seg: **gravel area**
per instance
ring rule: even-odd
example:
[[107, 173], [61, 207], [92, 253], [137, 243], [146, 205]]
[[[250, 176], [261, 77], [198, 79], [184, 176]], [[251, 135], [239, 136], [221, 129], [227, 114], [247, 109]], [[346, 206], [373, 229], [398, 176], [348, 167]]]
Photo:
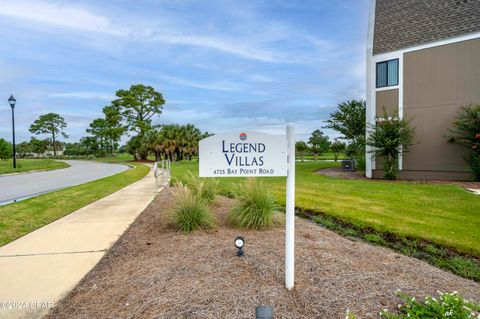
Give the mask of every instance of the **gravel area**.
[[[480, 284], [443, 271], [421, 261], [398, 254], [388, 249], [350, 240], [302, 219], [296, 220], [296, 288], [291, 293], [284, 290], [284, 227], [263, 231], [250, 231], [234, 229], [227, 227], [224, 216], [234, 203], [231, 199], [219, 197], [212, 208], [219, 217], [220, 225], [217, 230], [195, 232], [191, 234], [177, 233], [169, 224], [168, 214], [173, 204], [172, 190], [167, 189], [158, 196], [93, 270], [82, 280], [80, 284], [51, 311], [48, 318], [254, 318], [255, 306], [262, 304], [274, 305], [275, 318], [344, 318], [347, 308], [362, 318], [378, 318], [378, 312], [385, 308], [394, 309], [399, 302], [394, 291], [400, 289], [421, 298], [427, 294], [434, 294], [438, 291], [457, 291], [469, 298], [480, 301]], [[233, 242], [236, 235], [241, 235], [246, 239], [245, 256], [241, 258], [237, 257]]]

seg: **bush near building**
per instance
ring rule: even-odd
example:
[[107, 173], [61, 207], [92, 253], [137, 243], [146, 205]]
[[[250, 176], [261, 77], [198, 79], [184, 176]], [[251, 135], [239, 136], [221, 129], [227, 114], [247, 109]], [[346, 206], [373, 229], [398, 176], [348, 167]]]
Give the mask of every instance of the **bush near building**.
[[470, 166], [472, 177], [475, 181], [480, 181], [480, 105], [468, 105], [461, 109], [453, 123], [453, 128], [450, 130], [449, 141], [457, 144], [467, 149], [468, 154], [464, 157], [466, 161]]

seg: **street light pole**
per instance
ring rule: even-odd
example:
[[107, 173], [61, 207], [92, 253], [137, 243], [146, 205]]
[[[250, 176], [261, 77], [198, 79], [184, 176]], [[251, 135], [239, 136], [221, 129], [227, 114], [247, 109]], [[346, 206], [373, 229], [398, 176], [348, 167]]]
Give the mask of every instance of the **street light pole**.
[[15, 135], [15, 127], [14, 114], [14, 110], [16, 102], [16, 99], [15, 99], [12, 94], [8, 100], [9, 103], [12, 111], [12, 126], [13, 144], [12, 142], [13, 150], [13, 168], [16, 169], [16, 154]]

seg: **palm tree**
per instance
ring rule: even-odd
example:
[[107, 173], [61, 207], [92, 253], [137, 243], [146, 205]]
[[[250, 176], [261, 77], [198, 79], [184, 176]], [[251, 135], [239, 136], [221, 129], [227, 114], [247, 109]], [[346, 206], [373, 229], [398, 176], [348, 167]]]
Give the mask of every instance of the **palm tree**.
[[166, 125], [162, 126], [162, 133], [164, 138], [163, 141], [163, 149], [166, 155], [171, 161], [175, 161], [176, 159], [176, 153], [178, 145], [178, 125], [172, 124], [170, 125]]
[[156, 161], [160, 161], [162, 156], [161, 156], [164, 151], [163, 146], [163, 138], [164, 138], [161, 130], [158, 130], [152, 129], [148, 131], [147, 131], [142, 138], [142, 142], [141, 143], [145, 145], [147, 147], [148, 151], [154, 153], [155, 155]]
[[142, 138], [141, 143], [148, 151], [154, 153], [158, 162], [163, 156], [173, 161], [185, 159], [191, 160], [192, 156], [198, 154], [198, 148], [199, 140], [204, 136], [199, 129], [192, 124], [181, 125], [175, 124], [171, 124], [167, 125], [163, 125], [160, 129], [153, 129], [146, 132]]
[[199, 141], [201, 138], [201, 131], [192, 124], [188, 124], [183, 126], [185, 142], [184, 149], [186, 155], [188, 160], [191, 160], [192, 156], [198, 154], [198, 145]]

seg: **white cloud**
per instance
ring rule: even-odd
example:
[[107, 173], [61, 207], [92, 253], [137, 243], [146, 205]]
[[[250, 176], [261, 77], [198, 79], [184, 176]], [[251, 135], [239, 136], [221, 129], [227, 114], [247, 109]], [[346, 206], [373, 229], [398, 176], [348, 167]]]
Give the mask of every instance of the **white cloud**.
[[196, 88], [215, 91], [221, 91], [228, 92], [241, 91], [245, 89], [245, 85], [230, 81], [205, 82], [199, 82], [188, 80], [173, 76], [164, 73], [156, 72], [151, 72], [156, 78], [178, 85]]
[[[42, 2], [34, 0], [18, 0], [12, 1], [0, 0], [0, 15], [11, 17], [63, 28], [110, 35], [125, 38], [157, 42], [175, 45], [181, 45], [205, 48], [235, 55], [242, 58], [265, 62], [282, 63], [301, 63], [310, 62], [311, 57], [302, 57], [300, 52], [288, 54], [277, 49], [267, 48], [266, 44], [280, 40], [308, 42], [315, 46], [325, 46], [325, 41], [296, 34], [284, 26], [276, 26], [272, 29], [265, 26], [253, 36], [249, 34], [244, 36], [230, 37], [197, 33], [186, 29], [184, 25], [175, 25], [174, 19], [165, 18], [161, 20], [161, 25], [156, 21], [145, 20], [140, 23], [133, 23], [127, 24], [130, 17], [123, 16], [116, 20], [94, 12], [85, 7], [77, 6], [66, 3]], [[123, 21], [123, 25], [114, 21]]]
[[61, 93], [53, 93], [49, 95], [50, 97], [57, 98], [68, 98], [87, 99], [100, 99], [109, 101], [115, 98], [114, 97], [114, 96], [109, 94], [93, 92], [65, 92]]
[[162, 34], [157, 34], [150, 39], [153, 40], [173, 44], [188, 45], [208, 48], [236, 55], [244, 58], [267, 62], [280, 62], [285, 63], [294, 61], [283, 58], [272, 52], [264, 51], [241, 45], [238, 43], [244, 41], [238, 41], [234, 42], [226, 39], [222, 39], [215, 37], [182, 34], [166, 33]]
[[261, 74], [254, 74], [251, 76], [251, 80], [258, 82], [264, 82], [266, 83], [273, 82], [277, 79], [276, 78], [269, 76]]
[[20, 0], [12, 1], [4, 0], [0, 2], [0, 15], [8, 16], [23, 19], [69, 28], [98, 32], [108, 33], [114, 35], [122, 35], [126, 34], [122, 30], [113, 27], [111, 22], [107, 17], [95, 14], [83, 8], [74, 6], [27, 0]]

